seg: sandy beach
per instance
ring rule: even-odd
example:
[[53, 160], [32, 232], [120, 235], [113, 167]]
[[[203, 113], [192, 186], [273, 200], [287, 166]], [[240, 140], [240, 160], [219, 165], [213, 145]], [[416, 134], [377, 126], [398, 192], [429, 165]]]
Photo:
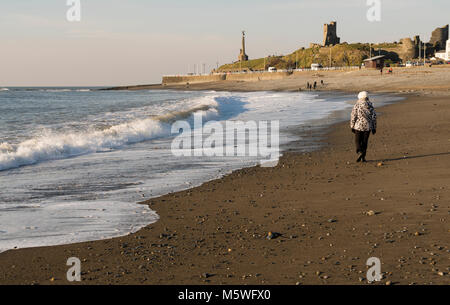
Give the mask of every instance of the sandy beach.
[[[282, 80], [251, 82], [226, 82], [190, 85], [189, 90], [259, 91], [264, 90], [296, 91], [305, 87], [307, 81], [324, 80], [325, 84], [318, 90], [355, 92], [364, 90], [402, 95], [406, 100], [377, 109], [380, 115], [378, 133], [370, 139], [367, 164], [357, 164], [352, 135], [347, 122], [334, 125], [326, 131], [320, 150], [310, 153], [286, 152], [275, 169], [256, 167], [239, 170], [221, 179], [211, 181], [193, 189], [167, 195], [144, 202], [160, 215], [160, 220], [134, 234], [114, 239], [51, 247], [11, 250], [0, 254], [0, 284], [70, 284], [66, 279], [68, 257], [79, 257], [82, 262], [82, 284], [286, 284], [291, 285], [332, 284], [366, 284], [366, 260], [371, 257], [380, 257], [384, 278], [379, 284], [450, 284], [449, 252], [450, 236], [449, 216], [450, 204], [450, 68], [442, 67], [403, 69], [394, 69], [394, 75], [380, 75], [378, 71], [320, 72], [298, 75]], [[276, 239], [266, 239], [268, 232], [280, 233]], [[174, 86], [169, 88], [186, 90], [185, 86]]]

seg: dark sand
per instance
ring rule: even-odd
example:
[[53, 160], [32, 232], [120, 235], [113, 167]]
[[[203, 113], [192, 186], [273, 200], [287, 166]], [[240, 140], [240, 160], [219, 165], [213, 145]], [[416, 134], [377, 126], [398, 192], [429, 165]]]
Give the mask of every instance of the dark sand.
[[[385, 276], [381, 283], [404, 284], [450, 284], [449, 270], [450, 152], [450, 97], [416, 97], [378, 109], [380, 113], [378, 134], [371, 138], [367, 164], [356, 164], [352, 135], [347, 124], [338, 124], [329, 130], [325, 147], [314, 153], [286, 153], [276, 168], [247, 168], [190, 190], [164, 196], [145, 202], [161, 216], [161, 220], [129, 236], [109, 240], [59, 246], [8, 251], [0, 255], [0, 284], [66, 284], [67, 258], [74, 256], [82, 260], [83, 284], [358, 284], [366, 283], [366, 262], [369, 257], [380, 257]], [[269, 231], [280, 233], [281, 237], [271, 240], [265, 238]], [[367, 211], [374, 211], [376, 215], [368, 216]]]

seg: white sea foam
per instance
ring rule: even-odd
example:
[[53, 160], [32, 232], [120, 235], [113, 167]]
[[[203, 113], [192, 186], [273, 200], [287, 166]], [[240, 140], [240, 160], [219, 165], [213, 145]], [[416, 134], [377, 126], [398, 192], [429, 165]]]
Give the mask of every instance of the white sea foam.
[[125, 145], [133, 144], [153, 139], [171, 136], [171, 127], [170, 123], [180, 119], [188, 119], [195, 114], [201, 114], [204, 119], [208, 120], [218, 116], [217, 101], [212, 103], [198, 105], [190, 109], [171, 112], [166, 114], [143, 119], [138, 119], [112, 126], [103, 130], [97, 130], [90, 128], [86, 131], [77, 131], [60, 133], [47, 130], [43, 131], [41, 135], [35, 137], [14, 145], [6, 142], [0, 143], [0, 171], [38, 163], [44, 161], [55, 160], [67, 158], [91, 153], [107, 151], [121, 147]]
[[0, 153], [9, 153], [14, 151], [14, 147], [11, 145], [5, 142], [1, 142], [3, 143], [0, 143]]
[[38, 91], [49, 92], [57, 93], [60, 92], [70, 92], [73, 90], [71, 89], [41, 89]]
[[50, 205], [43, 209], [35, 209], [31, 212], [23, 211], [14, 218], [7, 212], [0, 213], [0, 253], [10, 249], [67, 244], [82, 241], [87, 241], [121, 236], [138, 231], [142, 227], [158, 220], [159, 216], [146, 205], [138, 205], [134, 203], [119, 202], [109, 201], [85, 202], [67, 202]]

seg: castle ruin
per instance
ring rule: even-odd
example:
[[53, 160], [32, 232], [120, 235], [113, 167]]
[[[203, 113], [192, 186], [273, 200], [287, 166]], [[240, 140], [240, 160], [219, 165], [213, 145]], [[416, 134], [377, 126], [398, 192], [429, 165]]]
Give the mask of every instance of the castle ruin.
[[340, 43], [340, 39], [341, 38], [337, 37], [337, 23], [338, 22], [334, 21], [329, 24], [325, 24], [324, 27], [324, 39], [323, 46], [332, 46]]
[[429, 43], [422, 42], [419, 36], [415, 36], [414, 39], [407, 38], [401, 39], [401, 48], [398, 52], [403, 61], [412, 60], [418, 58], [425, 56], [433, 56], [437, 52], [445, 50], [447, 41], [449, 37], [449, 25], [435, 29], [432, 33], [431, 39]]
[[414, 36], [414, 40], [410, 38], [404, 38], [400, 40], [401, 44], [400, 45], [400, 49], [396, 50], [396, 52], [402, 60], [406, 62], [407, 61], [412, 60], [420, 56], [419, 51], [420, 47], [422, 43], [419, 36]]
[[440, 28], [435, 29], [432, 33], [432, 35], [431, 39], [429, 43], [433, 46], [435, 51], [437, 52], [443, 50], [445, 50], [446, 46], [446, 43], [449, 38], [449, 24], [445, 26]]
[[385, 48], [385, 51], [389, 52], [392, 54], [396, 53], [403, 62], [413, 60], [419, 58], [434, 56], [436, 52], [440, 52], [446, 48], [446, 43], [449, 37], [449, 25], [435, 29], [432, 33], [431, 41], [427, 43], [422, 41], [418, 35], [412, 38], [404, 38], [400, 40], [400, 44], [396, 47], [390, 48]]
[[242, 48], [240, 49], [240, 53], [238, 59], [238, 61], [242, 62], [247, 61], [248, 61], [248, 55], [246, 54], [245, 47], [245, 31], [242, 31]]

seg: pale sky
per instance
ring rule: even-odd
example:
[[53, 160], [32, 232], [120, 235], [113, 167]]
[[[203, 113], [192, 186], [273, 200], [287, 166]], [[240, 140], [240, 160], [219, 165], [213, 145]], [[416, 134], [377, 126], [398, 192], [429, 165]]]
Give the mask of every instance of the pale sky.
[[366, 17], [368, 7], [365, 0], [155, 0], [81, 0], [81, 22], [68, 22], [66, 18], [68, 7], [65, 0], [0, 0], [0, 87], [9, 86], [104, 86], [159, 83], [162, 75], [192, 73], [194, 64], [200, 65], [205, 63], [208, 71], [219, 64], [235, 61], [239, 53], [242, 29], [247, 31], [247, 53], [251, 59], [273, 54], [288, 54], [301, 47], [308, 47], [310, 42], [322, 43], [323, 25], [335, 19], [338, 23], [338, 36], [345, 42], [387, 42], [397, 41], [401, 38], [421, 35], [422, 40], [429, 41], [433, 29], [449, 24], [450, 0], [381, 0], [382, 8], [381, 22], [369, 22]]

